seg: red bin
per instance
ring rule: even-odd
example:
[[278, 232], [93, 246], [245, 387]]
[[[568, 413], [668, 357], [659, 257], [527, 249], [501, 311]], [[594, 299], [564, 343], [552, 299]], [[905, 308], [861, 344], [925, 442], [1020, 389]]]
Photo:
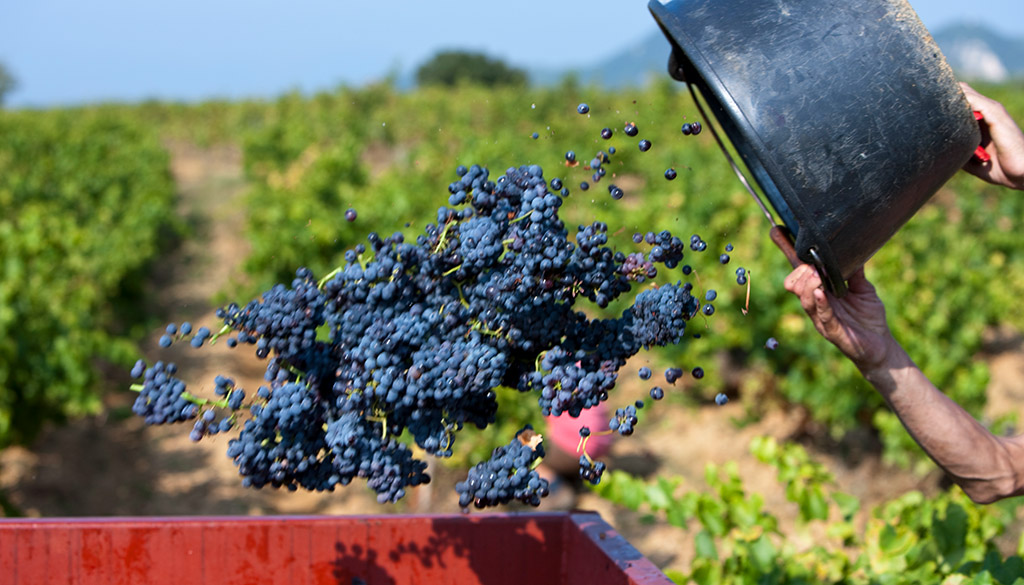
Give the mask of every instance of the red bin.
[[573, 584], [670, 585], [668, 579], [596, 513], [531, 513], [519, 514], [427, 515], [388, 515], [340, 517], [221, 517], [0, 519], [0, 585], [66, 584], [125, 585], [253, 585], [263, 583], [278, 585], [402, 585], [406, 584], [511, 585]]

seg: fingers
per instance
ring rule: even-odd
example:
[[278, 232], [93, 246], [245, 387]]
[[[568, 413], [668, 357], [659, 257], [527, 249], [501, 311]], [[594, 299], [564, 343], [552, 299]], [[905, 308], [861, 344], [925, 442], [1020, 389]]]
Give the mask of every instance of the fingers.
[[835, 314], [832, 306], [829, 302], [827, 294], [824, 290], [819, 288], [812, 291], [814, 303], [814, 312], [811, 316], [819, 332], [827, 339], [834, 342], [841, 328], [839, 321], [835, 318]]
[[826, 339], [833, 340], [840, 331], [841, 325], [836, 318], [833, 308], [822, 285], [822, 281], [816, 269], [809, 265], [803, 264], [792, 271], [784, 282], [784, 287], [798, 297], [802, 307], [811, 319], [815, 327]]
[[983, 118], [982, 122], [991, 139], [991, 143], [986, 148], [992, 156], [992, 160], [984, 164], [971, 160], [965, 169], [985, 180], [996, 184], [1018, 189], [1024, 189], [1024, 134], [1002, 104], [979, 93], [967, 84], [961, 82], [961, 86], [972, 109], [980, 112]]
[[832, 315], [826, 299], [823, 308], [817, 294], [823, 294], [821, 278], [815, 268], [806, 264], [802, 264], [792, 271], [784, 281], [784, 287], [798, 297], [802, 307], [809, 316], [815, 321], [822, 315]]
[[1000, 106], [999, 103], [983, 95], [978, 92], [966, 82], [959, 82], [966, 98], [972, 109], [980, 112], [987, 117], [987, 113], [996, 114], [995, 108]]
[[794, 269], [784, 280], [784, 288], [800, 297], [807, 287], [814, 288], [820, 286], [821, 282], [816, 270], [811, 266], [807, 264], [802, 264]]
[[875, 294], [875, 286], [866, 278], [864, 266], [860, 266], [849, 278], [847, 282], [849, 292], [856, 295], [869, 294]]

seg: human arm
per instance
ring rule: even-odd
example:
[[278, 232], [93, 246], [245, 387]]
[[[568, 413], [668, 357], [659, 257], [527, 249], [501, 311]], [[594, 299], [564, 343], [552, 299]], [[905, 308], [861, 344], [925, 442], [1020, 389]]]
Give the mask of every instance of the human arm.
[[1024, 191], [1024, 135], [1002, 104], [979, 93], [966, 83], [960, 83], [972, 109], [981, 113], [983, 139], [990, 139], [990, 143], [985, 148], [990, 156], [990, 161], [982, 162], [974, 158], [965, 165], [964, 170], [988, 182]]
[[891, 334], [886, 322], [884, 306], [861, 268], [850, 277], [848, 295], [838, 299], [822, 290], [820, 277], [814, 268], [805, 264], [796, 268], [785, 280], [785, 288], [796, 295], [819, 333], [843, 352], [880, 393], [918, 444], [976, 503], [988, 503], [1007, 497], [1024, 494], [1024, 436], [996, 437], [929, 381]]

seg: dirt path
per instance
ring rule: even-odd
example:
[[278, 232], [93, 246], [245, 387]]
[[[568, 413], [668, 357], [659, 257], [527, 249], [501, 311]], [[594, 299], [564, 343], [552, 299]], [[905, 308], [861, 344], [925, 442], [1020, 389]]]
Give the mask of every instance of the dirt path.
[[[376, 514], [396, 512], [456, 512], [455, 473], [432, 465], [435, 480], [396, 506], [379, 506], [367, 488], [358, 484], [329, 495], [243, 488], [232, 462], [226, 456], [227, 437], [207, 438], [197, 445], [187, 438], [189, 427], [147, 427], [129, 411], [133, 395], [126, 391], [128, 379], [115, 379], [103, 414], [46, 431], [32, 448], [10, 448], [0, 453], [0, 486], [12, 504], [29, 516], [308, 514]], [[229, 287], [248, 249], [242, 232], [244, 183], [239, 150], [231, 147], [200, 148], [172, 143], [173, 171], [180, 193], [180, 211], [195, 231], [160, 268], [152, 293], [156, 309], [168, 321], [212, 324], [211, 296]], [[801, 424], [798, 416], [777, 411], [739, 430], [732, 420], [743, 416], [743, 404], [731, 403], [723, 407], [659, 409], [631, 439], [617, 441], [609, 461], [609, 467], [683, 476], [694, 489], [702, 486], [705, 464], [736, 461], [749, 490], [764, 493], [767, 507], [785, 524], [792, 522], [796, 511], [785, 499], [771, 469], [753, 459], [747, 451], [751, 438], [760, 435], [790, 437]], [[192, 392], [211, 390], [215, 374], [230, 373], [243, 387], [254, 390], [262, 380], [263, 365], [245, 351], [232, 351], [221, 345], [195, 352], [186, 343], [156, 352], [154, 332], [145, 351], [151, 362], [158, 358], [178, 362]], [[577, 499], [576, 507], [597, 510], [658, 566], [681, 568], [694, 549], [686, 532], [645, 522], [637, 514], [617, 508], [586, 492]], [[867, 456], [855, 467], [844, 467], [838, 458], [818, 453], [834, 472], [842, 489], [858, 496], [869, 506], [910, 489], [935, 490], [938, 475], [919, 478], [884, 468], [875, 456]], [[993, 373], [991, 413], [1024, 412], [1024, 352], [1020, 336], [1005, 332], [990, 343]], [[640, 397], [644, 391], [635, 375], [625, 372], [619, 402]]]

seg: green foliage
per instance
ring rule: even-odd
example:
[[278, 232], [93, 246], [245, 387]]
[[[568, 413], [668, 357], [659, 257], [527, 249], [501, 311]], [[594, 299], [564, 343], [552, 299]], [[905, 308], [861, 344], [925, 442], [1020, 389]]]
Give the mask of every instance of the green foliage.
[[1, 107], [7, 94], [14, 90], [17, 86], [16, 80], [3, 64], [4, 63], [0, 63], [0, 105]]
[[143, 127], [103, 113], [81, 112], [0, 113], [0, 248], [0, 445], [28, 440], [44, 421], [91, 411], [97, 406], [95, 358], [127, 363], [135, 354], [134, 344], [118, 332], [117, 311], [140, 292], [139, 285], [148, 263], [157, 256], [171, 232], [167, 229], [173, 215], [174, 192], [167, 155], [154, 136]]
[[[733, 463], [706, 467], [707, 491], [682, 490], [682, 479], [661, 477], [649, 483], [620, 471], [611, 471], [595, 490], [604, 498], [631, 509], [647, 512], [680, 529], [696, 532], [693, 559], [687, 572], [673, 572], [674, 581], [725, 584], [736, 583], [841, 583], [848, 584], [985, 583], [1016, 584], [1024, 565], [1019, 553], [1005, 558], [992, 542], [1015, 521], [1016, 503], [985, 507], [973, 505], [958, 488], [929, 499], [915, 491], [873, 509], [869, 517], [863, 518], [857, 498], [834, 490], [832, 476], [797, 444], [778, 444], [773, 438], [754, 439], [751, 449], [759, 460], [775, 467], [788, 500], [799, 507], [799, 525], [790, 532], [781, 531], [777, 517], [765, 508], [761, 495], [747, 493]], [[797, 546], [802, 540], [815, 543]]]
[[463, 83], [469, 83], [492, 87], [504, 85], [520, 86], [526, 84], [527, 80], [525, 71], [510, 66], [500, 59], [495, 59], [481, 53], [457, 50], [440, 52], [420, 66], [416, 72], [417, 85], [424, 86], [434, 85], [453, 86]]

